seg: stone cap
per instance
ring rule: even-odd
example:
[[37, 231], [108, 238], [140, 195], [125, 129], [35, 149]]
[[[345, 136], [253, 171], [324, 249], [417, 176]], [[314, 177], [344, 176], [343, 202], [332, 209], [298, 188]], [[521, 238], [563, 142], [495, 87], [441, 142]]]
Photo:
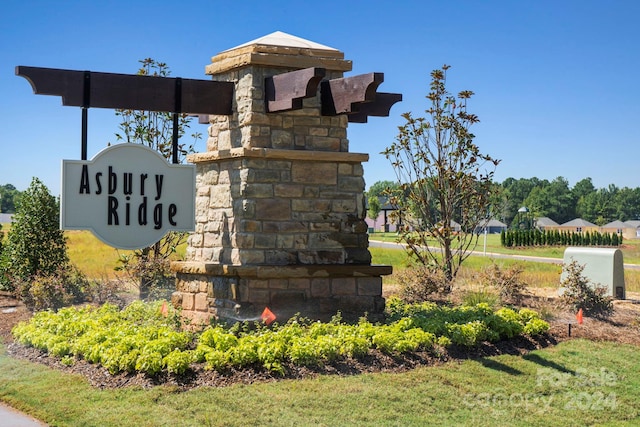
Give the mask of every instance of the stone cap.
[[274, 279], [279, 278], [321, 278], [344, 277], [366, 277], [391, 275], [394, 267], [386, 265], [367, 265], [347, 264], [343, 265], [323, 264], [301, 265], [277, 265], [273, 266], [239, 265], [223, 264], [193, 261], [173, 261], [171, 265], [171, 270], [177, 273], [188, 274], [222, 276], [234, 276], [240, 278]]
[[272, 160], [295, 160], [300, 161], [331, 162], [360, 163], [369, 161], [369, 155], [365, 153], [338, 152], [326, 151], [289, 150], [281, 149], [259, 148], [249, 148], [239, 147], [226, 150], [212, 151], [201, 153], [195, 153], [187, 155], [187, 161], [191, 163], [204, 163], [243, 158], [258, 158]]
[[319, 67], [334, 71], [352, 71], [352, 61], [344, 59], [344, 53], [336, 49], [282, 32], [278, 31], [265, 36], [248, 42], [222, 52], [212, 58], [212, 63], [205, 68], [205, 73], [211, 75], [219, 74], [252, 65], [268, 67], [280, 67], [290, 69], [301, 69], [315, 67]]

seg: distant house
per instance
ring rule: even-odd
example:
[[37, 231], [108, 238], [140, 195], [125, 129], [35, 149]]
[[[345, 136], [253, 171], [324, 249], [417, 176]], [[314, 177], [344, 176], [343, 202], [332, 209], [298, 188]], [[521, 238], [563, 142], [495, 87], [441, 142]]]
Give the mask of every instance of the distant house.
[[609, 223], [601, 227], [601, 232], [606, 233], [614, 233], [622, 235], [623, 238], [630, 239], [638, 237], [637, 234], [638, 229], [631, 224], [617, 220]]
[[13, 222], [12, 221], [13, 214], [5, 213], [0, 213], [0, 224], [9, 223]]
[[628, 220], [630, 221], [625, 221], [625, 223], [636, 230], [635, 238], [640, 238], [640, 220]]
[[[390, 213], [397, 210], [397, 208], [389, 203], [386, 198], [379, 198], [381, 206], [381, 210], [375, 221], [368, 217], [364, 218], [370, 231], [371, 232], [375, 231], [398, 232], [398, 225], [390, 219]], [[450, 225], [454, 233], [458, 233], [462, 231], [461, 225], [455, 221], [452, 220]], [[368, 201], [366, 204], [366, 208], [368, 211]]]
[[547, 217], [540, 217], [536, 219], [535, 224], [536, 228], [537, 228], [542, 231], [546, 229], [554, 229], [558, 227], [559, 225], [558, 223]]
[[484, 233], [486, 228], [487, 234], [496, 234], [500, 233], [508, 228], [506, 224], [496, 219], [490, 219], [489, 221], [485, 220], [481, 221], [475, 229], [476, 234]]
[[554, 230], [576, 232], [596, 231], [602, 233], [611, 233], [622, 234], [623, 238], [628, 239], [633, 239], [640, 238], [640, 220], [632, 220], [623, 222], [618, 220], [609, 223], [602, 226], [599, 226], [583, 219], [578, 218], [560, 225], [549, 218], [545, 217], [536, 218], [536, 227], [541, 230]]
[[600, 231], [600, 229], [597, 225], [585, 220], [581, 218], [575, 219], [562, 224], [555, 228], [561, 231], [582, 232], [591, 231], [589, 232], [596, 231]]

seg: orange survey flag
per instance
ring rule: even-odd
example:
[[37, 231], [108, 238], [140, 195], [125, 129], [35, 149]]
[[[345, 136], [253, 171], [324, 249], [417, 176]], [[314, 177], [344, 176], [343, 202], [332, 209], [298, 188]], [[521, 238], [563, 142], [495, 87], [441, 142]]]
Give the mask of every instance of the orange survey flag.
[[162, 306], [161, 309], [161, 314], [165, 317], [169, 316], [168, 315], [168, 308], [167, 303], [168, 302], [164, 301]]
[[266, 306], [264, 310], [262, 313], [261, 318], [263, 322], [267, 325], [269, 325], [276, 320], [276, 317], [274, 313], [267, 307]]
[[583, 322], [583, 310], [584, 309], [580, 308], [577, 313], [576, 317], [578, 324], [582, 324]]

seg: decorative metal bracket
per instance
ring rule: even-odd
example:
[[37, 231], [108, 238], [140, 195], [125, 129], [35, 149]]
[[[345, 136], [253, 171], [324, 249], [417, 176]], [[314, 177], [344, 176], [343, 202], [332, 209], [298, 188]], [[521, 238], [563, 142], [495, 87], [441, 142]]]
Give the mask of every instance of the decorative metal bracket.
[[308, 68], [304, 69], [280, 74], [265, 78], [265, 99], [267, 112], [276, 112], [299, 109], [302, 109], [302, 99], [316, 96], [318, 85], [327, 72], [324, 68]]

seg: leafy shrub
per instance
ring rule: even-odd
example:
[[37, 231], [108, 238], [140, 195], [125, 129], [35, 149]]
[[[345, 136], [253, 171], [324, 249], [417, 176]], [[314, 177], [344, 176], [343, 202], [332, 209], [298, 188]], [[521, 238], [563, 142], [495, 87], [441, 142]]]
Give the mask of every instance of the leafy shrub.
[[406, 304], [397, 298], [389, 298], [387, 305], [387, 312], [391, 321], [396, 321], [406, 318], [411, 319], [412, 325], [435, 334], [437, 343], [451, 341], [459, 345], [475, 345], [482, 340], [496, 341], [500, 339], [506, 339], [524, 333], [531, 335], [538, 335], [548, 331], [548, 323], [539, 318], [538, 314], [532, 310], [524, 309], [518, 312], [508, 308], [503, 308], [495, 312], [487, 303], [480, 303], [474, 306], [447, 307], [428, 302], [417, 304]]
[[524, 327], [524, 321], [520, 314], [509, 308], [501, 308], [495, 312], [495, 315], [487, 322], [491, 329], [499, 334], [500, 337], [510, 338], [522, 334]]
[[259, 345], [259, 338], [254, 335], [248, 335], [243, 337], [243, 339], [239, 341], [237, 345], [229, 349], [230, 359], [230, 363], [235, 367], [244, 368], [259, 363], [258, 349]]
[[199, 343], [208, 347], [222, 351], [226, 351], [238, 344], [238, 338], [227, 331], [226, 332], [222, 326], [215, 326], [217, 327], [205, 329], [200, 336]]
[[188, 351], [184, 351], [176, 349], [164, 357], [164, 363], [167, 367], [167, 371], [172, 374], [181, 375], [185, 373], [189, 368], [193, 358], [192, 352]]
[[47, 273], [40, 273], [26, 279], [21, 279], [17, 284], [15, 288], [16, 295], [24, 302], [26, 306], [37, 311], [49, 309], [57, 310], [62, 307], [85, 301], [85, 292], [89, 287], [89, 283], [85, 276], [75, 267], [68, 265], [60, 265], [57, 270]]
[[361, 358], [374, 349], [391, 355], [422, 350], [437, 352], [437, 346], [459, 345], [472, 346], [486, 340], [495, 341], [525, 332], [534, 335], [548, 330], [548, 326], [533, 310], [523, 310], [519, 312], [506, 308], [495, 311], [485, 302], [475, 306], [447, 307], [428, 302], [417, 304], [406, 304], [396, 298], [389, 300], [390, 314], [388, 324], [373, 324], [363, 318], [356, 324], [344, 324], [338, 316], [328, 323], [316, 322], [295, 318], [282, 325], [225, 328], [219, 325], [211, 326], [198, 335], [178, 331], [178, 324], [171, 318], [175, 314], [172, 308], [166, 317], [160, 310], [161, 303], [145, 303], [137, 300], [122, 311], [109, 303], [99, 308], [87, 307], [62, 308], [57, 313], [46, 311], [36, 313], [28, 323], [20, 323], [12, 331], [18, 342], [46, 351], [71, 363], [70, 359], [83, 358], [91, 363], [99, 363], [113, 374], [120, 372], [139, 372], [152, 376], [164, 371], [178, 375], [184, 374], [193, 363], [205, 363], [205, 368], [222, 372], [231, 368], [258, 367], [283, 376], [287, 363], [313, 367], [350, 357]]
[[107, 303], [114, 304], [124, 309], [124, 299], [119, 295], [125, 288], [120, 280], [112, 280], [106, 277], [101, 279], [89, 279], [87, 288], [85, 293], [86, 297], [90, 302], [101, 305]]
[[135, 367], [136, 371], [144, 372], [151, 376], [155, 376], [161, 372], [163, 368], [163, 357], [161, 353], [151, 349], [147, 349], [142, 351], [137, 359]]
[[300, 337], [292, 343], [287, 353], [288, 356], [294, 364], [306, 366], [319, 366], [321, 358], [315, 340], [310, 337]]
[[224, 370], [228, 366], [229, 360], [229, 354], [225, 352], [218, 350], [213, 349], [205, 353], [206, 367], [208, 369], [215, 370], [220, 372]]
[[19, 200], [12, 224], [2, 249], [0, 260], [0, 288], [13, 292], [17, 283], [24, 285], [34, 276], [44, 277], [57, 275], [68, 263], [66, 243], [63, 232], [59, 228], [59, 207], [56, 198], [52, 196], [46, 186], [38, 178], [33, 178], [31, 184]]
[[426, 301], [435, 294], [440, 294], [447, 293], [450, 289], [450, 284], [442, 270], [427, 266], [414, 266], [404, 270], [396, 275], [402, 299], [408, 303], [416, 303]]
[[542, 319], [537, 317], [531, 319], [527, 321], [523, 328], [523, 333], [533, 336], [538, 335], [545, 333], [550, 329], [550, 325]]
[[614, 309], [611, 297], [606, 296], [606, 289], [598, 284], [592, 284], [589, 279], [582, 274], [584, 266], [573, 260], [567, 265], [562, 265], [566, 273], [560, 285], [564, 290], [561, 299], [564, 303], [576, 311], [583, 309], [584, 314], [596, 317], [605, 318], [613, 314]]
[[475, 320], [467, 323], [455, 323], [447, 325], [447, 335], [454, 344], [465, 346], [475, 346], [480, 342], [492, 338], [491, 341], [495, 341], [497, 337], [492, 336], [486, 324], [485, 324], [479, 320]]
[[421, 349], [429, 349], [434, 345], [436, 338], [434, 334], [417, 327], [412, 327], [412, 322], [405, 322], [409, 319], [402, 319], [394, 324], [387, 326], [378, 327], [381, 330], [372, 337], [372, 342], [376, 348], [383, 352], [388, 354], [412, 352]]
[[169, 255], [174, 252], [165, 253], [154, 257], [144, 252], [135, 252], [131, 255], [121, 255], [118, 261], [120, 264], [116, 267], [116, 271], [122, 271], [125, 275], [124, 280], [128, 283], [132, 283], [138, 286], [140, 299], [151, 301], [163, 299], [168, 299], [175, 288], [175, 275], [171, 272], [170, 267]]
[[520, 276], [524, 270], [521, 265], [513, 265], [506, 269], [503, 269], [494, 262], [491, 265], [483, 269], [480, 274], [480, 280], [482, 284], [495, 288], [499, 293], [501, 299], [506, 302], [518, 302], [526, 289], [527, 283], [522, 280]]

